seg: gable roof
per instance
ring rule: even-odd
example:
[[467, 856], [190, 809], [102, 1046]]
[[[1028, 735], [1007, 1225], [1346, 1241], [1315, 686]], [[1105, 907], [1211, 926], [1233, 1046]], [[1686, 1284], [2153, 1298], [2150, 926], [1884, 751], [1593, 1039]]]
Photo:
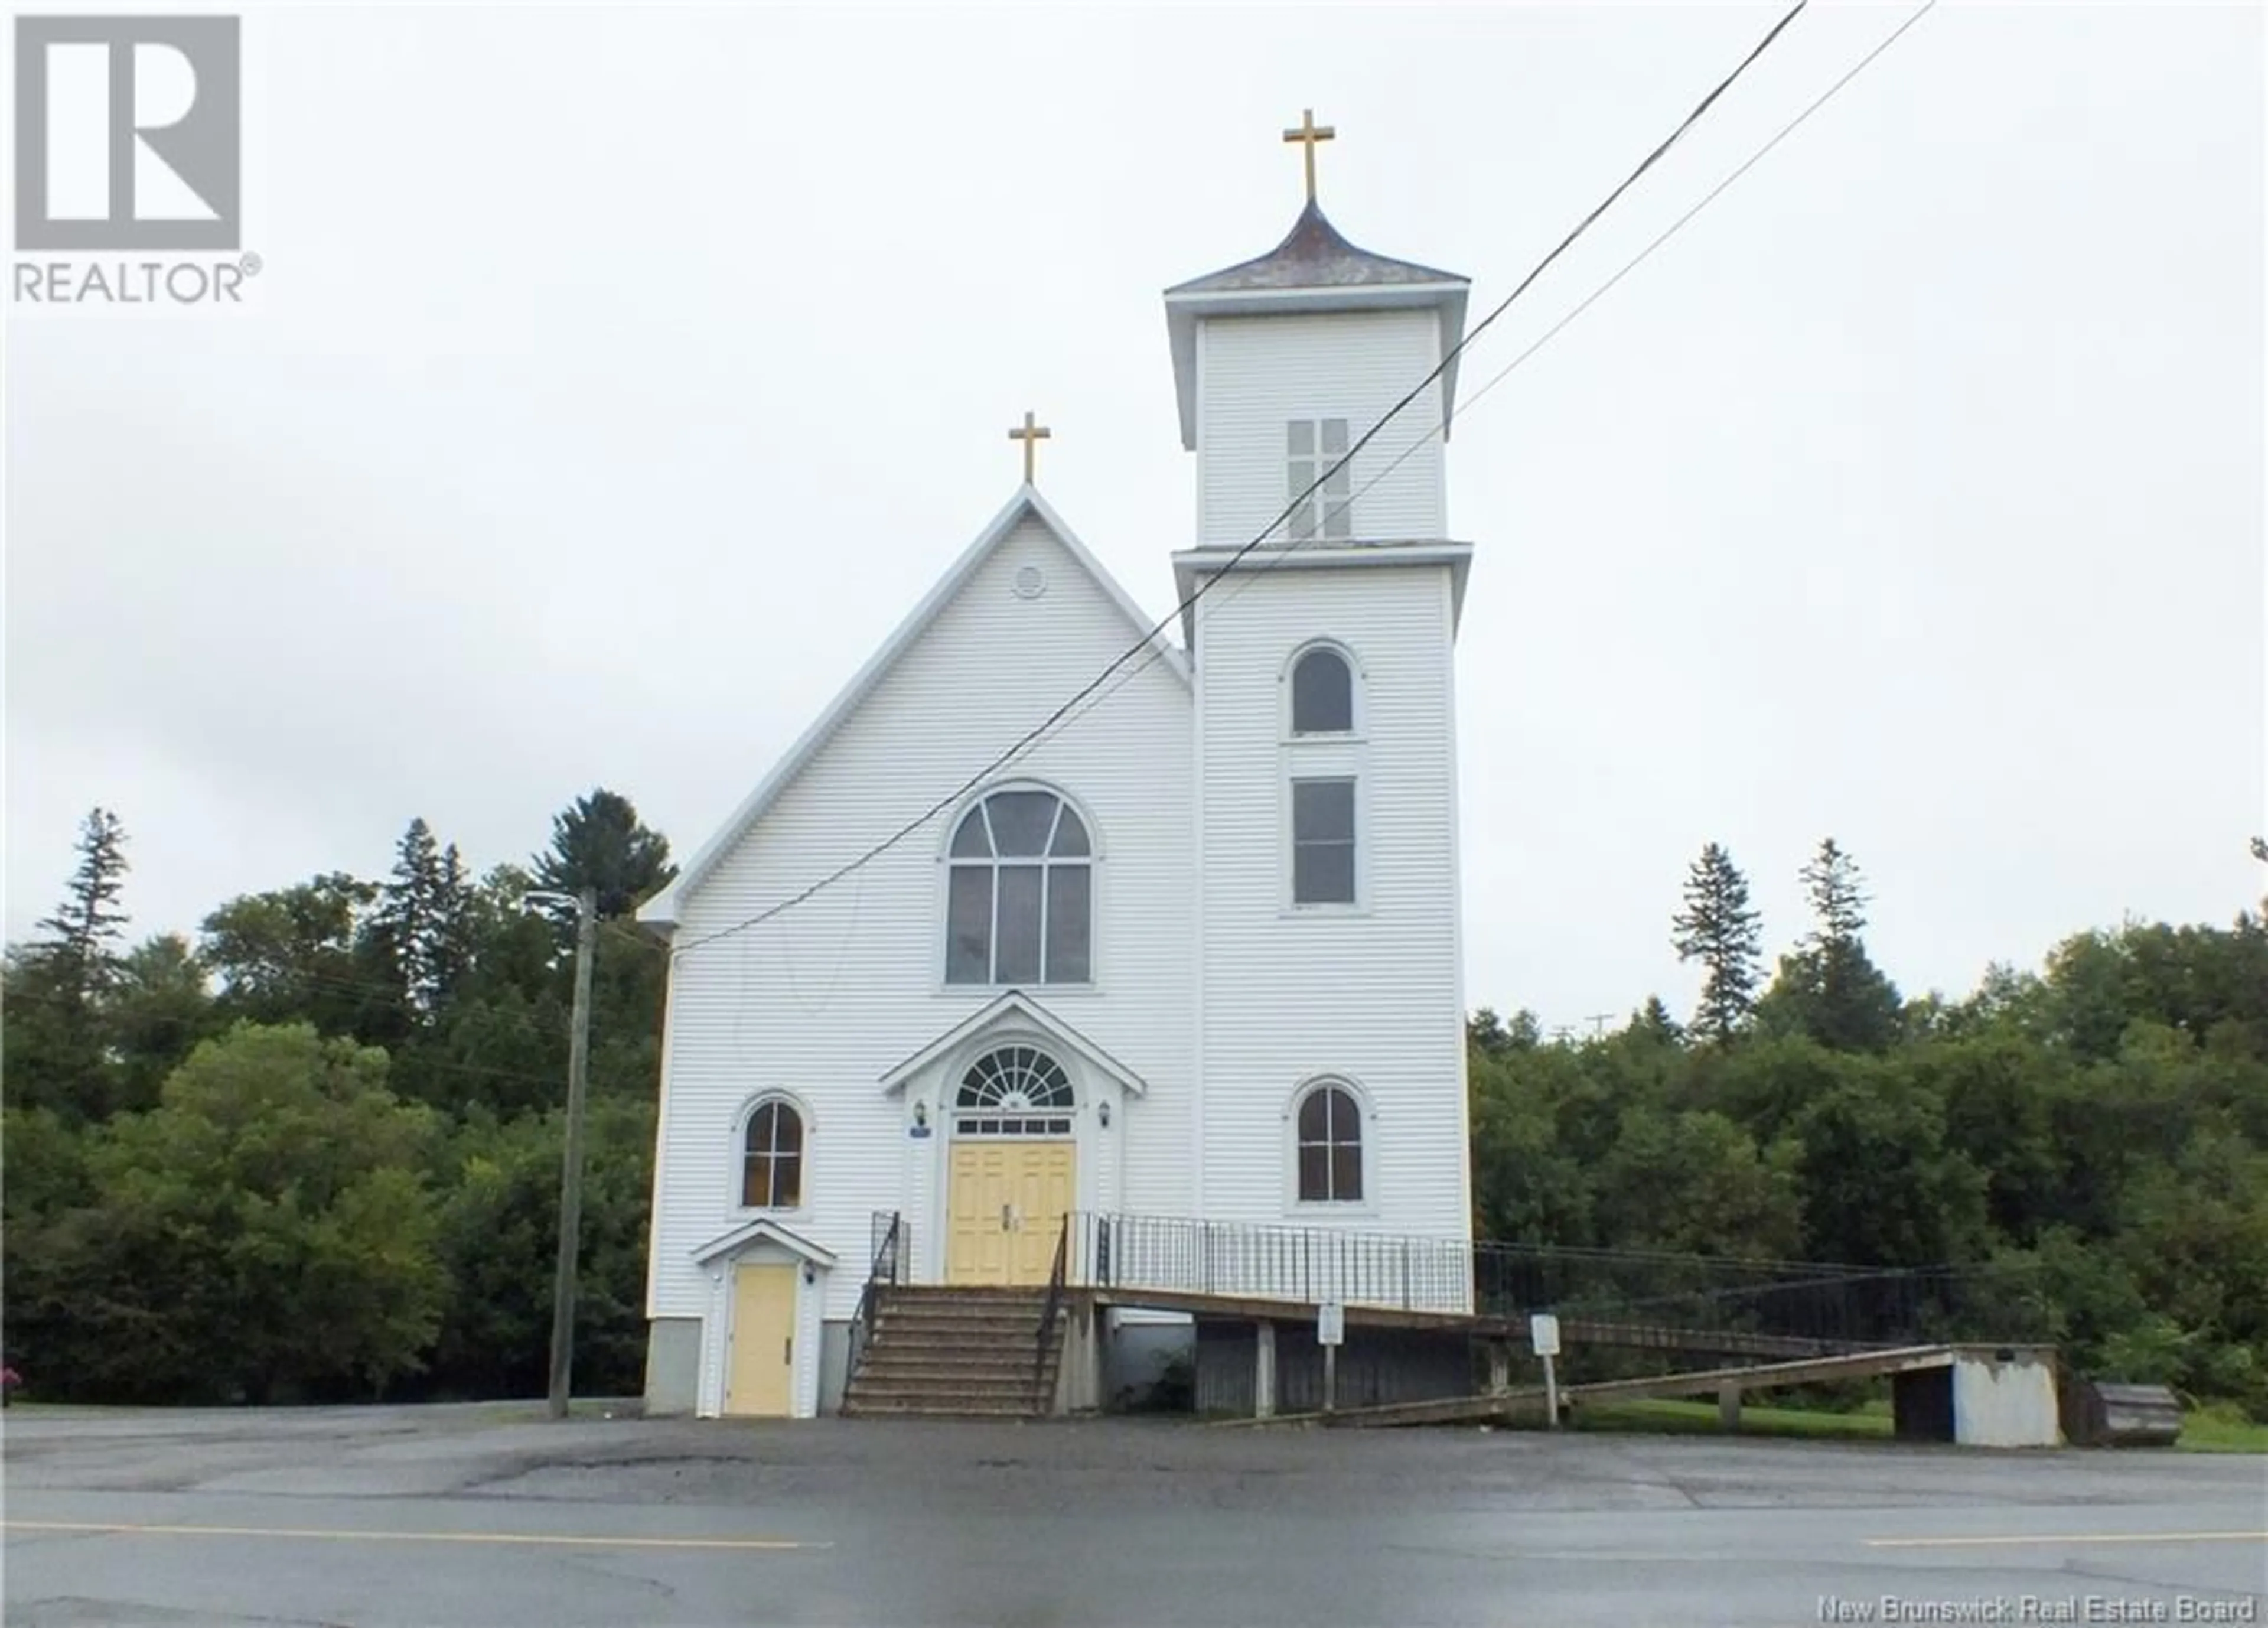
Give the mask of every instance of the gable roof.
[[894, 1092], [946, 1053], [983, 1030], [1020, 1020], [1110, 1077], [1132, 1095], [1147, 1095], [1146, 1082], [1091, 1040], [1020, 990], [1010, 990], [953, 1027], [882, 1075], [880, 1084], [886, 1094]]
[[831, 1268], [836, 1263], [836, 1255], [769, 1218], [757, 1218], [699, 1246], [691, 1252], [696, 1264], [707, 1265], [711, 1261], [736, 1253], [755, 1243], [766, 1241], [777, 1244], [802, 1259], [820, 1267]]
[[[672, 883], [638, 909], [638, 922], [665, 932], [675, 926], [682, 901], [702, 885], [777, 799], [815, 757], [980, 568], [1027, 516], [1042, 525], [1117, 608], [1136, 637], [1151, 635], [1153, 623], [1033, 486], [1027, 483], [995, 516], [823, 712]], [[1162, 651], [1165, 667], [1187, 685], [1191, 674], [1184, 653], [1160, 630], [1152, 640]]]

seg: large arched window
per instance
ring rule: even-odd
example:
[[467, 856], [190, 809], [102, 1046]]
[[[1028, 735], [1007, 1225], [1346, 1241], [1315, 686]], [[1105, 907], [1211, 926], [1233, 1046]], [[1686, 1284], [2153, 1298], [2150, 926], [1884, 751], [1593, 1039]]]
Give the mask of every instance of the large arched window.
[[743, 1142], [742, 1205], [748, 1208], [795, 1209], [801, 1204], [805, 1140], [805, 1123], [793, 1105], [783, 1100], [771, 1099], [760, 1102], [747, 1118]]
[[1292, 667], [1291, 680], [1292, 730], [1294, 736], [1351, 733], [1353, 728], [1353, 674], [1348, 659], [1340, 651], [1320, 645], [1301, 654]]
[[1017, 1045], [999, 1048], [979, 1058], [964, 1074], [955, 1099], [956, 1133], [967, 1135], [1013, 1136], [1067, 1136], [1076, 1100], [1067, 1072], [1050, 1055], [1032, 1046]]
[[1086, 828], [1067, 801], [1043, 790], [1009, 790], [991, 793], [963, 817], [951, 842], [946, 979], [948, 983], [988, 984], [1082, 983], [1092, 980], [1092, 846]]
[[1359, 1203], [1364, 1196], [1361, 1109], [1353, 1094], [1343, 1086], [1328, 1082], [1313, 1087], [1299, 1101], [1296, 1116], [1297, 1151], [1297, 1196], [1300, 1203]]

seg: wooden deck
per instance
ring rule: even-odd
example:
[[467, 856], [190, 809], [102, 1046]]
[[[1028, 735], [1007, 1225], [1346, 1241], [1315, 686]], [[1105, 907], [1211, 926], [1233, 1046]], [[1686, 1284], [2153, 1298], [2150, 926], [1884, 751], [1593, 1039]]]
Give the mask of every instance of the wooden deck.
[[[1817, 1359], [1884, 1349], [1800, 1337], [1639, 1322], [1562, 1317], [1559, 1326], [1563, 1345], [1583, 1345], [1771, 1359]], [[1209, 1319], [1313, 1324], [1317, 1308], [1307, 1301], [1124, 1287], [1068, 1289], [1069, 1298], [1098, 1307], [1179, 1312]], [[1530, 1336], [1528, 1318], [1481, 1315], [1349, 1302], [1344, 1308], [1347, 1326], [1459, 1332], [1527, 1347]]]

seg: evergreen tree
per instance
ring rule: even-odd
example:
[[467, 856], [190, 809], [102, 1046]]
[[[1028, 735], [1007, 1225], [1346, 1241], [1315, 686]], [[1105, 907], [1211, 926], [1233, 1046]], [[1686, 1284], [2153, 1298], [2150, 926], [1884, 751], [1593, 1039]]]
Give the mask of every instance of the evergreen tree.
[[1513, 1051], [1531, 1050], [1541, 1044], [1541, 1021], [1535, 1013], [1525, 1008], [1516, 1013], [1508, 1024], [1491, 1008], [1484, 1006], [1468, 1020], [1468, 1035], [1469, 1044], [1489, 1057], [1500, 1057]]
[[1644, 1007], [1633, 1015], [1629, 1032], [1642, 1035], [1657, 1043], [1674, 1046], [1683, 1043], [1684, 1032], [1675, 1020], [1659, 995], [1649, 996]]
[[1864, 910], [1868, 901], [1856, 861], [1830, 837], [1823, 838], [1814, 856], [1800, 873], [1816, 924], [1806, 944], [1814, 950], [1857, 944], [1867, 923]]
[[1760, 914], [1750, 908], [1748, 881], [1722, 845], [1711, 841], [1692, 866], [1684, 889], [1685, 908], [1673, 917], [1674, 944], [1681, 961], [1701, 960], [1706, 971], [1693, 1022], [1694, 1030], [1720, 1044], [1728, 1042], [1752, 1011], [1759, 976]]
[[115, 981], [122, 962], [118, 947], [127, 914], [116, 907], [129, 866], [122, 851], [126, 837], [122, 826], [114, 813], [97, 806], [85, 818], [77, 848], [80, 857], [65, 899], [55, 913], [36, 924], [48, 936], [33, 947], [47, 963], [58, 992], [82, 1007]]
[[471, 882], [454, 843], [443, 850], [423, 817], [414, 819], [399, 843], [395, 866], [370, 919], [368, 936], [380, 960], [387, 966], [409, 1013], [418, 1021], [428, 1021], [443, 1009], [469, 969], [475, 906]]
[[106, 1119], [115, 1105], [116, 1086], [105, 1014], [106, 1003], [123, 976], [125, 960], [119, 948], [125, 913], [117, 907], [128, 864], [122, 851], [126, 835], [114, 814], [99, 807], [86, 815], [77, 846], [79, 858], [61, 905], [37, 924], [42, 936], [27, 946], [10, 947], [5, 962], [6, 1036], [5, 1097], [12, 1106], [48, 1108], [66, 1121]]
[[1832, 1050], [1881, 1051], [1898, 1038], [1903, 1006], [1896, 988], [1873, 963], [1862, 941], [1867, 899], [1857, 862], [1830, 837], [1824, 839], [1801, 873], [1815, 924], [1794, 954], [1782, 957], [1778, 979], [1758, 1010], [1778, 1028], [1803, 1034]]
[[[675, 877], [677, 868], [669, 862], [669, 844], [664, 836], [643, 825], [630, 800], [601, 786], [554, 817], [551, 847], [531, 862], [537, 887], [572, 895], [586, 886], [596, 889], [599, 917], [608, 920], [626, 915]], [[572, 910], [560, 910], [561, 920], [571, 923]]]

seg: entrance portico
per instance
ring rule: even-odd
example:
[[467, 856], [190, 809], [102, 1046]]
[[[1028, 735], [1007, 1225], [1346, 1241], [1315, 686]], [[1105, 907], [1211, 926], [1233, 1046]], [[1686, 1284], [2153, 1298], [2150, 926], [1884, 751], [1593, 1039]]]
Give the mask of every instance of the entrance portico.
[[1031, 997], [1012, 990], [986, 1006], [884, 1075], [881, 1087], [903, 1103], [908, 1138], [902, 1184], [913, 1227], [913, 1282], [1011, 1286], [1046, 1283], [1066, 1214], [1105, 1204], [1121, 1190], [1126, 1105], [1147, 1094], [1145, 1081]]

